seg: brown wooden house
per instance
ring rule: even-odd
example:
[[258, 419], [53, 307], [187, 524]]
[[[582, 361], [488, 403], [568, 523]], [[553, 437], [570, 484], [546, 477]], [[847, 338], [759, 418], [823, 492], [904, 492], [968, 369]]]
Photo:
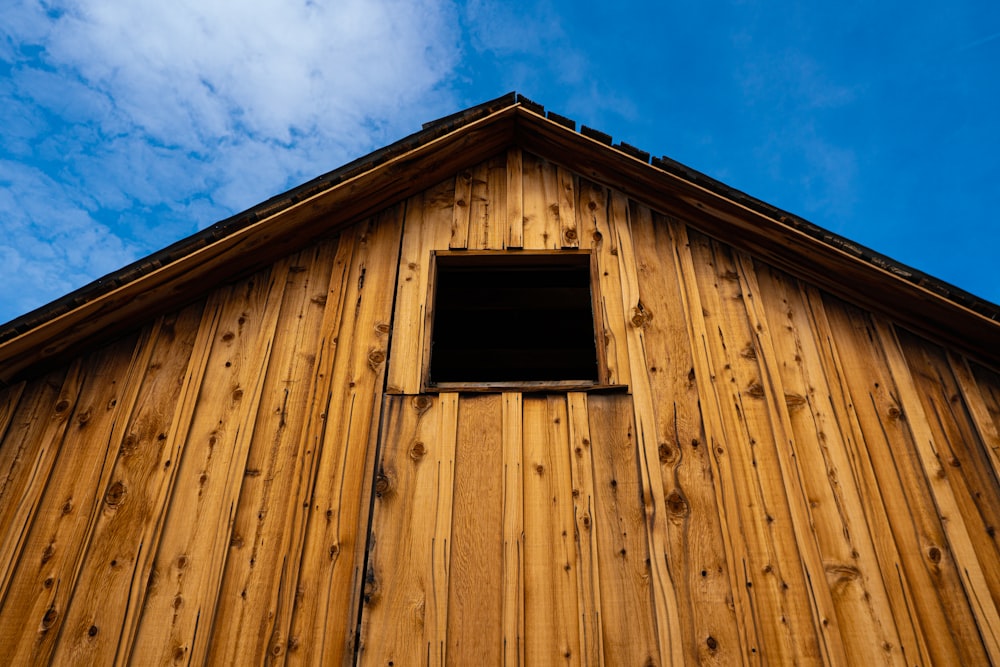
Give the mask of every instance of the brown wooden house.
[[0, 337], [0, 664], [97, 664], [633, 665], [694, 664], [975, 665], [1000, 662], [1000, 309], [669, 161], [655, 158], [511, 94], [425, 126], [420, 132], [191, 237], [3, 327]]

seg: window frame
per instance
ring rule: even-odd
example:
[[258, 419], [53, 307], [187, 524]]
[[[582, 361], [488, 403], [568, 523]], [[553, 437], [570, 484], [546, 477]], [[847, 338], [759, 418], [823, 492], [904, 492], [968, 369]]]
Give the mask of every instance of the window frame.
[[[430, 252], [427, 299], [424, 316], [423, 365], [420, 376], [422, 393], [520, 391], [536, 392], [553, 391], [598, 391], [618, 389], [625, 386], [607, 384], [608, 373], [600, 292], [600, 276], [596, 254], [587, 249], [543, 250], [434, 250]], [[459, 265], [466, 263], [470, 265], [516, 267], [519, 263], [526, 267], [544, 264], [546, 260], [567, 258], [571, 256], [587, 256], [589, 269], [589, 287], [597, 369], [597, 380], [472, 381], [453, 381], [435, 382], [430, 378], [434, 336], [434, 317], [437, 299], [439, 257]]]

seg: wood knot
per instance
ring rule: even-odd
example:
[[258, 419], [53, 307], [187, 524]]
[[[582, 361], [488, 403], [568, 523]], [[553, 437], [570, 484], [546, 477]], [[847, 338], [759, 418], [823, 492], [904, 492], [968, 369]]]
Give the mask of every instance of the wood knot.
[[116, 481], [107, 490], [103, 501], [110, 507], [115, 508], [123, 502], [127, 492], [124, 484], [120, 481]]
[[746, 359], [753, 360], [757, 359], [757, 354], [753, 344], [749, 344], [740, 352], [740, 356]]
[[536, 464], [534, 468], [537, 475], [544, 475], [544, 466], [540, 464]]
[[41, 621], [41, 629], [43, 632], [49, 630], [55, 623], [59, 615], [54, 606], [50, 606], [46, 611]]
[[414, 461], [419, 461], [425, 456], [427, 451], [424, 443], [420, 441], [416, 441], [411, 448], [409, 454], [410, 458]]
[[371, 350], [368, 355], [369, 367], [373, 370], [377, 370], [377, 367], [382, 364], [385, 360], [385, 352], [381, 350]]
[[793, 393], [786, 393], [784, 396], [786, 404], [789, 409], [796, 409], [804, 406], [807, 402], [806, 397]]
[[62, 514], [69, 514], [73, 511], [74, 507], [71, 498], [65, 501], [61, 508]]
[[132, 453], [139, 447], [139, 438], [137, 434], [133, 433], [129, 433], [124, 438], [120, 446], [120, 453], [124, 456], [130, 455]]
[[750, 396], [754, 398], [763, 398], [765, 394], [764, 388], [757, 382], [753, 382], [746, 388], [746, 393]]
[[927, 556], [930, 561], [936, 564], [940, 563], [942, 556], [941, 551], [938, 547], [934, 546], [929, 548], [927, 552]]
[[375, 486], [375, 495], [380, 498], [389, 495], [391, 492], [391, 482], [388, 476], [380, 472], [376, 479]]
[[54, 556], [55, 552], [54, 546], [50, 543], [44, 550], [41, 557], [41, 563], [43, 564], [48, 562]]
[[888, 410], [888, 415], [890, 419], [895, 420], [903, 420], [904, 416], [903, 412], [896, 406], [890, 406]]
[[176, 562], [176, 566], [178, 570], [182, 570], [186, 569], [189, 563], [189, 559], [187, 555], [182, 554], [178, 557]]
[[668, 512], [675, 518], [681, 518], [687, 515], [689, 507], [688, 502], [676, 489], [667, 496], [666, 500]]
[[591, 527], [591, 518], [588, 513], [584, 513], [581, 517], [581, 523], [584, 529], [589, 531]]
[[674, 449], [670, 447], [668, 443], [660, 443], [658, 447], [658, 452], [660, 463], [670, 463], [674, 457]]
[[567, 229], [564, 234], [565, 239], [571, 241], [575, 241], [577, 238], [577, 234], [576, 230], [572, 229]]
[[376, 333], [380, 335], [386, 335], [390, 333], [391, 328], [389, 324], [380, 322], [380, 323], [376, 324], [375, 329]]
[[718, 642], [713, 636], [709, 636], [706, 640], [706, 645], [710, 651], [715, 652], [718, 648]]
[[229, 331], [230, 332], [226, 332], [221, 336], [221, 340], [225, 342], [229, 342], [233, 340], [235, 338], [235, 334], [233, 332]]
[[55, 405], [54, 409], [56, 413], [62, 413], [66, 411], [70, 407], [70, 403], [67, 399], [62, 399]]
[[423, 395], [418, 395], [412, 399], [412, 406], [418, 413], [422, 414], [431, 408], [433, 401], [429, 396]]
[[91, 416], [91, 411], [92, 410], [88, 409], [78, 414], [77, 419], [80, 426], [84, 425], [90, 420]]
[[653, 318], [652, 313], [646, 309], [643, 303], [640, 301], [632, 308], [631, 321], [632, 326], [639, 328], [643, 328], [647, 327]]
[[233, 401], [239, 401], [242, 399], [244, 392], [240, 387], [236, 387], [232, 392], [231, 396]]

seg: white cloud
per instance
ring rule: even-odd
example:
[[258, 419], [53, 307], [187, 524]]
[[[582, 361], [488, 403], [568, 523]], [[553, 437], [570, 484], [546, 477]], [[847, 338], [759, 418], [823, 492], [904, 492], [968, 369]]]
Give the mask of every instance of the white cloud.
[[[0, 67], [9, 71], [0, 91], [0, 130], [0, 186], [7, 190], [0, 206], [0, 232], [5, 271], [17, 270], [19, 278], [0, 282], [0, 322], [170, 242], [418, 128], [422, 121], [455, 110], [447, 82], [460, 56], [456, 9], [444, 0], [346, 0], [337, 2], [196, 0], [110, 2], [98, 0], [13, 0], [0, 9]], [[56, 247], [77, 238], [75, 249]]]

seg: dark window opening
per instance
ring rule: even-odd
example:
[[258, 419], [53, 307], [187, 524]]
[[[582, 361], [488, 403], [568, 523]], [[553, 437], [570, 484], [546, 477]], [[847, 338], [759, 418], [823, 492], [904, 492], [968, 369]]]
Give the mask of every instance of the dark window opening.
[[503, 383], [559, 381], [594, 382], [599, 381], [599, 366], [595, 340], [590, 255], [586, 253], [548, 254], [517, 254], [437, 255], [429, 378], [430, 384], [451, 383]]

